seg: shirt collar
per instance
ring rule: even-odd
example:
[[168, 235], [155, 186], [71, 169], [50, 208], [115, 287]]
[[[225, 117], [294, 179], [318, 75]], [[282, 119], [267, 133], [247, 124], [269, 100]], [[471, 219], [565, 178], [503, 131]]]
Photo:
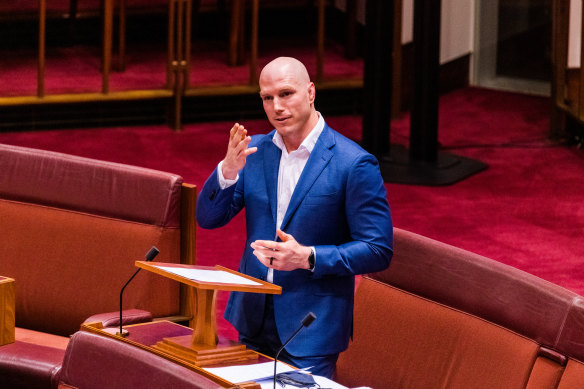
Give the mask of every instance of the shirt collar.
[[[306, 149], [310, 153], [311, 153], [318, 139], [324, 128], [325, 123], [323, 118], [321, 114], [317, 111], [319, 118], [317, 123], [300, 145], [298, 150], [302, 149]], [[273, 142], [278, 148], [284, 152], [286, 149], [284, 142], [280, 134], [276, 131], [272, 139]]]

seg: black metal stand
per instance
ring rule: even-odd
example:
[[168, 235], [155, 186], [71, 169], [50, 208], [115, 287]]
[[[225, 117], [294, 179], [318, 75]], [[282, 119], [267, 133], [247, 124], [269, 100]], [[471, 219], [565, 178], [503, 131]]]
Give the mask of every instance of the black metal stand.
[[480, 161], [444, 152], [438, 152], [436, 161], [429, 162], [417, 160], [411, 158], [411, 151], [401, 145], [390, 145], [390, 152], [383, 156], [377, 157], [380, 163], [382, 177], [386, 182], [416, 185], [437, 186], [453, 184], [485, 169], [487, 165]]
[[409, 154], [404, 146], [390, 146], [389, 140], [391, 112], [391, 69], [393, 2], [381, 0], [368, 0], [366, 10], [367, 52], [365, 58], [364, 81], [363, 138], [363, 147], [378, 158], [383, 178], [388, 182], [434, 186], [452, 184], [485, 169], [487, 165], [482, 162], [438, 151], [438, 85], [441, 0], [414, 0], [414, 99], [411, 113], [410, 144]]

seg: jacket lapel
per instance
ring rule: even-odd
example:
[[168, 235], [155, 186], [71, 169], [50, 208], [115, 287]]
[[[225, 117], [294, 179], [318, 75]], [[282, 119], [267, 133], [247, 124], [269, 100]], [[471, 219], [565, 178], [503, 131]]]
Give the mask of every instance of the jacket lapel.
[[[334, 136], [332, 130], [326, 124], [316, 143], [314, 148], [303, 170], [293, 193], [288, 207], [280, 228], [284, 231], [291, 217], [292, 217], [304, 198], [334, 154], [331, 150], [335, 143]], [[276, 183], [277, 181], [277, 170], [276, 172]]]
[[271, 131], [265, 138], [265, 143], [262, 148], [264, 153], [264, 170], [266, 189], [273, 218], [274, 224], [275, 226], [277, 219], [277, 191], [279, 167], [281, 156], [281, 150], [272, 142], [272, 138], [275, 131]]

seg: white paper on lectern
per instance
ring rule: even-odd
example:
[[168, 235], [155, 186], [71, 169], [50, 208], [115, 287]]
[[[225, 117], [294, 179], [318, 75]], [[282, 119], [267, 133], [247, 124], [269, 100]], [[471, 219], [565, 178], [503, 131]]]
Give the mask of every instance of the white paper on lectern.
[[[214, 368], [203, 368], [207, 371], [232, 383], [238, 383], [252, 381], [257, 381], [268, 378], [273, 378], [274, 370], [274, 362], [267, 362], [248, 365], [238, 365]], [[285, 363], [277, 362], [277, 374], [284, 372], [296, 370]]]
[[[347, 387], [337, 383], [323, 376], [313, 375], [313, 377], [320, 388], [339, 389], [349, 389]], [[273, 389], [273, 378], [269, 379], [256, 381], [260, 385], [262, 389]], [[298, 389], [298, 387], [291, 385], [286, 385], [282, 386], [279, 384], [275, 387], [278, 389], [286, 388], [293, 389]]]
[[[273, 384], [274, 362], [266, 362], [257, 364], [229, 366], [216, 368], [203, 368], [207, 371], [230, 382], [235, 383], [254, 381], [258, 383], [264, 389], [273, 389]], [[348, 388], [325, 377], [313, 375], [314, 379], [322, 388], [341, 389], [348, 389]], [[277, 367], [277, 374], [289, 371], [296, 370], [283, 362], [278, 362]], [[290, 385], [285, 385], [284, 388], [298, 388]], [[282, 388], [279, 384], [277, 388]]]
[[175, 267], [155, 266], [158, 268], [163, 270], [186, 278], [191, 280], [203, 282], [224, 283], [229, 284], [250, 285], [259, 286], [261, 284], [238, 275], [226, 271], [218, 270], [192, 269]]

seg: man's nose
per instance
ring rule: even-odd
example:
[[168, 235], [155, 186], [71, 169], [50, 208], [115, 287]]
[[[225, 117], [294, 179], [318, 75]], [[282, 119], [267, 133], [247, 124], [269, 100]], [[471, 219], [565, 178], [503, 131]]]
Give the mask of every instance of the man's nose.
[[283, 109], [283, 107], [279, 99], [280, 98], [274, 98], [274, 110], [277, 111], [282, 111]]

